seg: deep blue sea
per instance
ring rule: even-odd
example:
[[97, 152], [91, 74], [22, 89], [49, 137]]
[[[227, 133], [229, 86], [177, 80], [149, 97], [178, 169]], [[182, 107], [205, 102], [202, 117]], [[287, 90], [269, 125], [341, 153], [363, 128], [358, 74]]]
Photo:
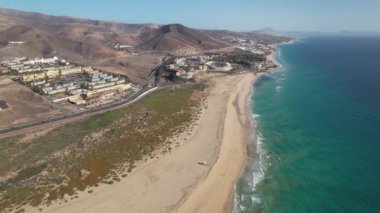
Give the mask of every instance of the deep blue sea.
[[252, 159], [237, 187], [234, 212], [268, 212], [272, 213], [283, 212], [380, 212], [380, 37], [372, 36], [358, 37], [342, 36], [330, 37], [310, 37], [301, 39], [292, 44], [279, 46], [276, 56], [283, 66], [271, 74], [261, 77], [255, 84], [255, 91], [252, 97], [252, 116], [259, 136], [249, 147]]

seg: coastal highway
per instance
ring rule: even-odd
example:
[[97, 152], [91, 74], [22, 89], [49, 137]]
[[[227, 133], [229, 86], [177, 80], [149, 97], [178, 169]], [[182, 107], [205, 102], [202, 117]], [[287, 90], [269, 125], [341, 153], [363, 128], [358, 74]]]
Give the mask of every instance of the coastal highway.
[[49, 128], [56, 127], [61, 125], [88, 117], [94, 115], [99, 114], [110, 111], [127, 106], [133, 103], [151, 93], [158, 89], [162, 89], [164, 88], [153, 87], [148, 90], [142, 90], [136, 93], [130, 97], [126, 99], [124, 99], [94, 108], [87, 110], [67, 115], [63, 115], [42, 120], [23, 124], [6, 128], [0, 129], [0, 139], [3, 138], [13, 136], [20, 134], [29, 132], [37, 129], [44, 128]]
[[153, 87], [147, 90], [141, 90], [128, 98], [124, 99], [94, 108], [87, 110], [67, 115], [63, 115], [42, 120], [13, 126], [6, 128], [0, 129], [0, 139], [18, 135], [31, 132], [40, 129], [49, 129], [58, 127], [68, 123], [80, 120], [95, 115], [103, 113], [117, 109], [125, 107], [156, 91], [159, 90], [176, 87], [189, 86], [197, 83], [193, 82], [187, 82], [189, 83], [184, 83], [157, 87]]
[[[18, 125], [0, 129], [0, 139], [18, 135], [31, 132], [40, 129], [49, 129], [58, 127], [68, 123], [76, 121], [95, 115], [103, 113], [117, 109], [125, 107], [133, 103], [150, 94], [155, 91], [169, 88], [173, 88], [193, 85], [198, 83], [194, 82], [188, 82], [186, 83], [174, 84], [157, 87], [153, 87], [147, 90], [141, 90], [137, 92], [133, 95], [128, 98], [124, 99], [104, 105], [94, 108], [79, 112], [74, 113], [67, 115], [62, 115], [42, 120]], [[212, 76], [215, 78], [221, 77], [223, 76]], [[206, 79], [203, 79], [202, 82], [206, 82]], [[242, 73], [238, 73], [237, 75]]]

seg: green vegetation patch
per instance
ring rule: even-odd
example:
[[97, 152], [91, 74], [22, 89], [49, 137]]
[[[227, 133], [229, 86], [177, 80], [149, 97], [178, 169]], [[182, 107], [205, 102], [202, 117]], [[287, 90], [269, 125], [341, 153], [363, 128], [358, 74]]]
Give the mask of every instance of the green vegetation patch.
[[26, 200], [31, 192], [33, 191], [33, 189], [29, 187], [17, 187], [10, 189], [3, 195], [3, 199], [9, 202], [22, 202], [26, 201]]
[[101, 182], [111, 184], [118, 181], [135, 167], [135, 162], [153, 153], [157, 148], [167, 145], [169, 138], [182, 131], [190, 124], [195, 121], [197, 113], [202, 101], [199, 94], [203, 92], [205, 85], [196, 85], [192, 87], [162, 90], [155, 93], [128, 107], [99, 115], [55, 129], [47, 133], [28, 140], [23, 137], [17, 137], [0, 140], [0, 178], [11, 174], [15, 174], [0, 183], [0, 209], [8, 207], [12, 204], [20, 204], [25, 201], [33, 205], [37, 205], [44, 201], [48, 201], [63, 198], [65, 194], [74, 195], [76, 190], [85, 190], [89, 186], [97, 186]]

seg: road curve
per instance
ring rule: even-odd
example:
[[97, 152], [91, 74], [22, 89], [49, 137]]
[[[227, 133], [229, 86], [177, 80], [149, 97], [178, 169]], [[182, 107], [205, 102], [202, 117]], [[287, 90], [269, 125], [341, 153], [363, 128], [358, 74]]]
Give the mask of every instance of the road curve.
[[32, 122], [6, 128], [0, 129], [0, 139], [21, 134], [26, 133], [33, 131], [37, 129], [49, 127], [56, 127], [67, 123], [79, 120], [98, 114], [104, 113], [110, 111], [127, 106], [137, 101], [158, 89], [164, 89], [162, 88], [154, 87], [146, 91], [140, 91], [135, 94], [129, 98], [125, 99], [105, 105], [94, 108], [88, 110], [75, 113], [68, 115], [61, 115], [56, 117], [50, 118], [43, 120]]

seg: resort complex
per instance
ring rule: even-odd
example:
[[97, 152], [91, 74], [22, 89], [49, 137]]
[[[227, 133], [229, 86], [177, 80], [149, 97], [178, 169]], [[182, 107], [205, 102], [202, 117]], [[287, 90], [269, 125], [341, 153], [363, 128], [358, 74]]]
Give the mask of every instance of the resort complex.
[[380, 0], [364, 1], [323, 0], [319, 1], [233, 1], [229, 0], [207, 1], [122, 1], [118, 0], [98, 1], [57, 0], [53, 1], [3, 0], [0, 4], [0, 213], [202, 213], [353, 212], [380, 213], [380, 75], [378, 61], [380, 57]]
[[102, 105], [128, 96], [135, 92], [138, 88], [128, 81], [127, 77], [113, 74], [91, 68], [92, 67], [86, 67], [71, 63], [57, 57], [49, 58], [41, 58], [31, 59], [24, 57], [22, 58], [16, 58], [9, 60], [1, 61], [0, 65], [9, 70], [5, 72], [13, 74], [13, 79], [21, 84], [29, 87], [34, 91], [49, 98], [54, 102], [58, 102], [67, 101], [76, 105], [93, 106]]
[[273, 57], [277, 44], [291, 41], [290, 37], [274, 36], [252, 32], [242, 33], [226, 31], [193, 29], [180, 24], [157, 25], [153, 24], [130, 24], [52, 16], [0, 9], [0, 18], [10, 25], [0, 23], [0, 212], [99, 212], [191, 212], [208, 198], [213, 201], [202, 205], [199, 212], [224, 212], [231, 207], [231, 194], [246, 161], [246, 140], [249, 136], [250, 119], [241, 115], [248, 114], [247, 101], [252, 91], [253, 82], [261, 75], [278, 66]]

